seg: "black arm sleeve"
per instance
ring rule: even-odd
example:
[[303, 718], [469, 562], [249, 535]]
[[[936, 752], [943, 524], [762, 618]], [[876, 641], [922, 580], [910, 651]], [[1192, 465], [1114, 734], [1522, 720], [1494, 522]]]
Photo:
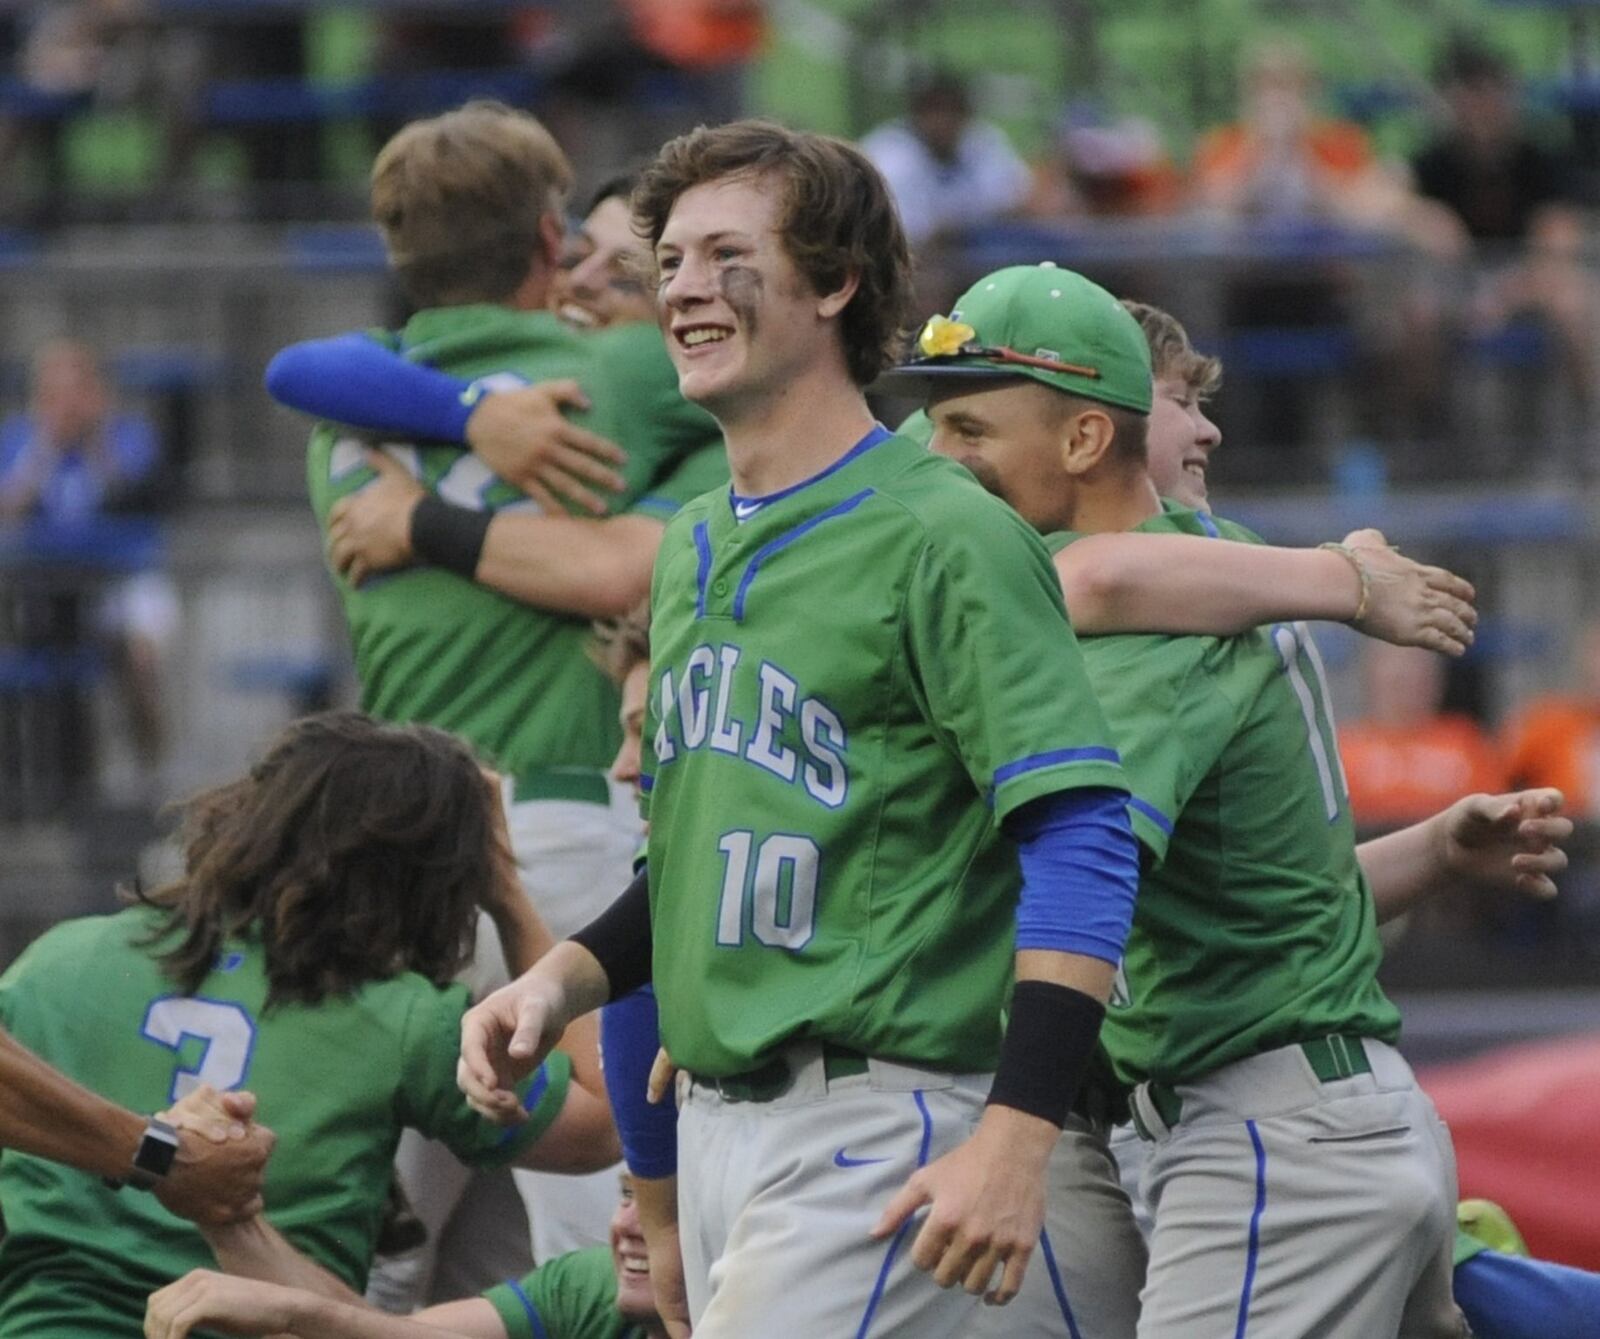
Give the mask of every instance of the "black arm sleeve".
[[1045, 981], [1021, 980], [1015, 986], [1009, 1021], [988, 1104], [1011, 1106], [1062, 1127], [1088, 1069], [1106, 1008], [1092, 997], [1074, 989]]
[[647, 870], [641, 870], [623, 893], [602, 913], [569, 938], [591, 953], [603, 968], [610, 984], [610, 1000], [617, 1000], [649, 983], [652, 978], [652, 944]]

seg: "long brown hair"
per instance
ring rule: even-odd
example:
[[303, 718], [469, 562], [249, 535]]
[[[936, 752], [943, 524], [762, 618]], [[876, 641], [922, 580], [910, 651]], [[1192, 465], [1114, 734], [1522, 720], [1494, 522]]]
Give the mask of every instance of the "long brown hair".
[[198, 990], [230, 936], [260, 936], [266, 959], [269, 1005], [288, 1002], [312, 1003], [409, 970], [445, 985], [472, 955], [477, 902], [490, 883], [495, 836], [489, 785], [468, 747], [431, 726], [385, 726], [358, 712], [340, 711], [307, 717], [288, 727], [248, 776], [200, 794], [184, 807], [185, 874], [146, 899], [169, 913], [149, 945], [181, 932], [181, 941], [158, 956], [163, 969], [186, 994]]

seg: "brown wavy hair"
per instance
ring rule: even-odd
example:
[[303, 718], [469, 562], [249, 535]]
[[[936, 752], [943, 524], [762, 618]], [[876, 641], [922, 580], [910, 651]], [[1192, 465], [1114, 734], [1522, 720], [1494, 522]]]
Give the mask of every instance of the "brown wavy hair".
[[496, 837], [488, 782], [470, 750], [456, 738], [432, 727], [383, 725], [358, 712], [338, 711], [307, 717], [288, 727], [249, 775], [200, 794], [184, 806], [185, 875], [145, 899], [168, 913], [147, 947], [180, 935], [178, 944], [157, 955], [163, 969], [187, 995], [198, 991], [230, 937], [259, 937], [265, 951], [269, 1006], [291, 1002], [311, 1004], [411, 970], [442, 986], [471, 958], [477, 907], [490, 882]]
[[655, 247], [678, 198], [692, 187], [732, 177], [773, 178], [779, 183], [783, 203], [778, 229], [785, 252], [818, 295], [835, 292], [854, 274], [860, 284], [841, 315], [841, 334], [850, 375], [862, 387], [899, 360], [911, 298], [909, 248], [889, 191], [880, 173], [856, 148], [840, 140], [756, 120], [744, 120], [712, 128], [701, 127], [667, 142], [642, 173], [632, 199], [635, 229]]
[[1222, 378], [1222, 363], [1219, 358], [1202, 354], [1195, 350], [1183, 325], [1168, 312], [1149, 304], [1126, 299], [1121, 303], [1138, 322], [1150, 348], [1155, 379], [1172, 376], [1188, 385], [1200, 398], [1209, 398], [1220, 389]]

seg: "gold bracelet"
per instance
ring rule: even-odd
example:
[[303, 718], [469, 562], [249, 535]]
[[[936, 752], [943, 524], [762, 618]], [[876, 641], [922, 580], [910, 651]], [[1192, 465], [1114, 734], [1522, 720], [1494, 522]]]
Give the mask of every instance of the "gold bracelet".
[[1368, 570], [1355, 551], [1345, 544], [1337, 542], [1326, 542], [1319, 545], [1319, 549], [1336, 552], [1348, 561], [1357, 575], [1360, 586], [1360, 596], [1357, 610], [1346, 622], [1353, 627], [1361, 622], [1367, 613], [1371, 594], [1371, 584]]

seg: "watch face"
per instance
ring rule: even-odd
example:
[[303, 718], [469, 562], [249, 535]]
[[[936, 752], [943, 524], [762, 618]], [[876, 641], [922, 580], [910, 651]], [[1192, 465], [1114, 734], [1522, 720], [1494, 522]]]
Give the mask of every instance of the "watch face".
[[129, 1179], [131, 1184], [137, 1184], [142, 1180], [146, 1185], [151, 1184], [168, 1174], [175, 1160], [179, 1144], [178, 1132], [168, 1124], [152, 1119], [147, 1126], [133, 1160], [133, 1175]]

